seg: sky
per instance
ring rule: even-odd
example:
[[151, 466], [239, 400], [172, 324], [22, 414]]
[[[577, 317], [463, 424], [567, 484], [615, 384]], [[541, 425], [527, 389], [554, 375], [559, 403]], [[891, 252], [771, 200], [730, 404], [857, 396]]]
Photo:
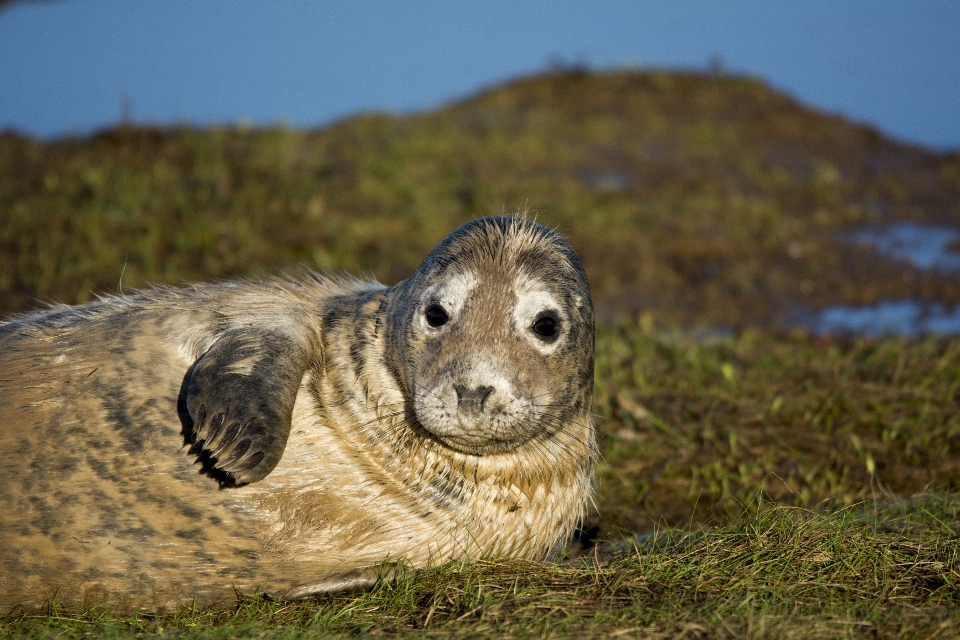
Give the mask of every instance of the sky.
[[15, 2], [0, 10], [0, 127], [46, 138], [88, 133], [127, 118], [138, 124], [285, 123], [298, 127], [317, 127], [362, 111], [411, 112], [433, 108], [511, 78], [536, 73], [558, 64], [583, 65], [595, 70], [630, 68], [706, 69], [711, 59], [721, 59], [729, 72], [760, 77], [806, 104], [874, 126], [893, 138], [941, 150], [960, 150], [960, 0], [651, 0], [647, 1], [493, 0], [316, 0], [51, 0]]

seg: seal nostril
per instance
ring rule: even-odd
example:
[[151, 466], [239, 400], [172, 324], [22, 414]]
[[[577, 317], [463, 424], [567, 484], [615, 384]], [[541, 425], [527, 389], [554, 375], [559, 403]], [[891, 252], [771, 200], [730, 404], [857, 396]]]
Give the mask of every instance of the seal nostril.
[[470, 389], [464, 385], [454, 384], [454, 389], [457, 395], [459, 408], [466, 411], [482, 411], [486, 400], [493, 393], [494, 387], [485, 385]]
[[488, 397], [492, 394], [493, 390], [493, 386], [481, 386], [474, 390], [474, 392], [478, 399], [478, 404], [482, 410], [484, 404]]

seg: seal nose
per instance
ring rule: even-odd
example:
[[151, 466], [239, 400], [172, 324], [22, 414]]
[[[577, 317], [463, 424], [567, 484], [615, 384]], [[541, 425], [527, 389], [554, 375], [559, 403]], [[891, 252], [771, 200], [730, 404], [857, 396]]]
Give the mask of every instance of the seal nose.
[[458, 406], [460, 410], [469, 413], [478, 413], [483, 411], [484, 403], [494, 390], [493, 386], [479, 386], [472, 389], [460, 384], [453, 385], [458, 398]]

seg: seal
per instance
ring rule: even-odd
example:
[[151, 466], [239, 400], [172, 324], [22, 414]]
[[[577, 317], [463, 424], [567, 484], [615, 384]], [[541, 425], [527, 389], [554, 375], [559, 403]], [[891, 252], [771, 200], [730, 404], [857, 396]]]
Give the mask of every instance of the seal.
[[235, 603], [237, 592], [291, 599], [370, 586], [402, 567], [425, 568], [457, 559], [487, 557], [546, 559], [572, 533], [591, 497], [596, 446], [592, 416], [594, 318], [588, 282], [575, 252], [557, 233], [524, 218], [503, 216], [478, 219], [457, 229], [432, 251], [411, 277], [392, 287], [305, 272], [300, 277], [154, 288], [73, 307], [61, 306], [0, 322], [0, 606], [38, 608], [52, 599], [85, 607], [107, 602], [114, 610], [169, 610], [183, 604], [213, 606]]

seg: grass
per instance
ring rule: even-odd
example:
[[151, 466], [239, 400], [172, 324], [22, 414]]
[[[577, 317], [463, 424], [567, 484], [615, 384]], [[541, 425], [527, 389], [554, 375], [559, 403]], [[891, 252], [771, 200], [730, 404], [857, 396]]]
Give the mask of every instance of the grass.
[[932, 485], [950, 492], [960, 491], [960, 341], [933, 337], [913, 343], [900, 339], [815, 339], [801, 331], [783, 334], [748, 329], [737, 336], [706, 338], [656, 330], [649, 315], [636, 322], [622, 322], [599, 333], [597, 347], [597, 391], [595, 403], [606, 462], [599, 468], [601, 516], [589, 524], [601, 538], [619, 529], [644, 532], [658, 526], [677, 527], [724, 522], [737, 515], [742, 505], [758, 500], [808, 508], [841, 507], [876, 498], [913, 495]]
[[755, 80], [662, 72], [589, 74], [572, 71], [517, 80], [440, 109], [407, 118], [368, 113], [319, 131], [121, 127], [89, 137], [42, 142], [7, 132], [0, 138], [0, 313], [23, 311], [47, 299], [72, 303], [146, 283], [251, 276], [306, 266], [371, 273], [389, 283], [406, 276], [441, 237], [467, 218], [532, 206], [541, 220], [566, 234], [585, 262], [604, 323], [598, 331], [595, 409], [601, 445], [596, 507], [559, 562], [539, 565], [487, 558], [413, 574], [367, 593], [288, 604], [247, 597], [232, 611], [183, 610], [171, 616], [118, 616], [101, 609], [79, 612], [52, 606], [43, 616], [14, 611], [0, 621], [0, 635], [32, 637], [658, 637], [954, 637], [960, 634], [958, 543], [960, 516], [960, 339], [826, 338], [782, 329], [794, 305], [863, 304], [901, 296], [960, 303], [955, 279], [882, 259], [869, 247], [849, 247], [838, 239], [843, 231], [900, 220], [949, 224], [960, 212], [960, 154], [936, 154], [887, 140], [874, 131], [804, 107]]
[[806, 335], [751, 331], [728, 337], [703, 338], [655, 328], [648, 316], [601, 329], [598, 338], [597, 412], [603, 453], [596, 512], [558, 563], [538, 564], [482, 559], [409, 575], [369, 593], [287, 604], [246, 598], [235, 611], [184, 611], [170, 616], [115, 616], [104, 610], [62, 611], [54, 607], [43, 615], [13, 615], [0, 623], [0, 634], [34, 637], [390, 637], [628, 637], [882, 637], [911, 638], [952, 637], [960, 633], [960, 483], [957, 473], [960, 420], [955, 407], [960, 389], [960, 341], [937, 338], [911, 344], [900, 340], [823, 340]]
[[100, 609], [76, 615], [27, 616], [1, 623], [2, 632], [25, 637], [288, 637], [350, 637], [367, 636], [512, 638], [535, 637], [802, 637], [954, 637], [960, 630], [958, 603], [958, 501], [950, 497], [925, 495], [906, 500], [859, 506], [824, 515], [782, 506], [766, 508], [721, 527], [684, 533], [666, 532], [600, 556], [550, 565], [488, 560], [454, 564], [409, 576], [365, 594], [327, 598], [304, 603], [278, 603], [246, 598], [235, 611], [184, 611], [176, 615], [115, 618]]

